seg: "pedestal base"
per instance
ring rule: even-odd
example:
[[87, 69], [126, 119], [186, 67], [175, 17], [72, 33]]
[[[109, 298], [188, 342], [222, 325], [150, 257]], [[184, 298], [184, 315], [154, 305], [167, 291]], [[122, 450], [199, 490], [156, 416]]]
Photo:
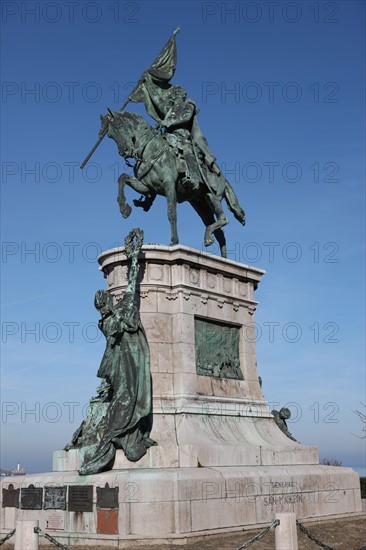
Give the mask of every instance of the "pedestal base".
[[[74, 472], [38, 474], [5, 479], [2, 484], [5, 489], [11, 482], [16, 487], [28, 487], [31, 483], [36, 487], [67, 487], [67, 510], [45, 509], [37, 510], [27, 510], [11, 508], [1, 508], [1, 527], [11, 529], [7, 516], [11, 513], [13, 522], [19, 519], [37, 519], [42, 530], [49, 533], [62, 543], [70, 545], [92, 545], [127, 548], [144, 543], [160, 544], [174, 542], [181, 544], [190, 537], [257, 527], [271, 522], [276, 512], [295, 512], [298, 519], [348, 516], [361, 513], [359, 478], [351, 469], [316, 465], [283, 466], [248, 466], [205, 468], [175, 468], [115, 470], [97, 475], [83, 477]], [[87, 485], [92, 487], [93, 511], [70, 511], [70, 489], [72, 485]], [[104, 488], [107, 482], [112, 489], [118, 487], [118, 501], [113, 508], [100, 507], [97, 489]]]

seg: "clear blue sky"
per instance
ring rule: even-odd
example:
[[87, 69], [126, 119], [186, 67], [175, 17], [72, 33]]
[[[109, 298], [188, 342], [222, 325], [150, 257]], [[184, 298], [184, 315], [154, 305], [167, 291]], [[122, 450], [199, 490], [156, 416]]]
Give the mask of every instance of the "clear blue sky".
[[[183, 85], [200, 108], [199, 122], [248, 215], [245, 229], [231, 216], [226, 231], [230, 258], [265, 269], [267, 273], [256, 293], [258, 334], [257, 357], [265, 398], [278, 408], [287, 404], [294, 414], [290, 429], [301, 442], [319, 446], [320, 456], [341, 459], [343, 464], [362, 468], [365, 441], [352, 434], [362, 435], [362, 424], [352, 411], [365, 402], [364, 336], [364, 120], [365, 4], [359, 1], [313, 2], [104, 2], [2, 2], [2, 310], [2, 467], [12, 467], [19, 461], [29, 472], [50, 470], [52, 451], [63, 447], [70, 438], [97, 383], [96, 374], [105, 344], [95, 327], [99, 317], [93, 305], [94, 291], [105, 286], [95, 258], [102, 250], [121, 244], [131, 227], [142, 226], [148, 243], [169, 243], [165, 199], [158, 199], [149, 213], [134, 210], [128, 221], [121, 218], [116, 201], [116, 177], [126, 169], [113, 141], [105, 139], [84, 174], [77, 167], [96, 140], [100, 124], [99, 114], [119, 107], [135, 82], [156, 56], [176, 26], [182, 26], [178, 39], [178, 67], [172, 83]], [[181, 205], [178, 210], [180, 243], [203, 249], [203, 227], [189, 205]], [[128, 108], [143, 114], [143, 109], [135, 104]], [[131, 190], [127, 199], [138, 198]]]

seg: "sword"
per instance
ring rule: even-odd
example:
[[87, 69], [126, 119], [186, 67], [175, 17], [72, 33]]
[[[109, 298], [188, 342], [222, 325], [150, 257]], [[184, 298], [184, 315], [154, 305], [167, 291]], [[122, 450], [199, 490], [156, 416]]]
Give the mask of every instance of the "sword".
[[[106, 126], [102, 131], [98, 140], [93, 147], [84, 160], [80, 165], [80, 169], [83, 169], [84, 167], [101, 143], [108, 131], [108, 127], [109, 121], [113, 120], [114, 118], [113, 112], [108, 108], [107, 107], [108, 113], [108, 124], [106, 124]], [[130, 99], [129, 100], [129, 96], [122, 106], [120, 110], [122, 111], [128, 103]]]

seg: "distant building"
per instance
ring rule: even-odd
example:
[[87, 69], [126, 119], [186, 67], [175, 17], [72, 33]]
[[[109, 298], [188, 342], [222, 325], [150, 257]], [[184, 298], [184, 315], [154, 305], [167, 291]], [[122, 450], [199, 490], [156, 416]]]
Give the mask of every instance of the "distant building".
[[6, 469], [0, 469], [0, 475], [3, 476], [7, 476], [24, 475], [26, 474], [26, 470], [24, 468], [20, 468], [20, 464], [17, 464], [17, 468], [11, 469], [10, 470]]

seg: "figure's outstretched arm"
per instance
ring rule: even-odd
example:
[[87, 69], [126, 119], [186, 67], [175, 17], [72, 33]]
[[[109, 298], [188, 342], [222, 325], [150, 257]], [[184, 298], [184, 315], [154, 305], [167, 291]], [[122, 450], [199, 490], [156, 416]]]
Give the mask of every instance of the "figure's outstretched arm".
[[129, 273], [128, 286], [127, 284], [126, 293], [129, 294], [135, 294], [136, 289], [136, 285], [138, 274], [139, 269], [138, 260], [136, 256], [133, 256]]
[[126, 290], [126, 294], [131, 294], [135, 295], [136, 291], [136, 286], [139, 268], [138, 259], [139, 254], [142, 246], [143, 240], [143, 231], [137, 228], [132, 230], [131, 230], [125, 240], [125, 252], [127, 257], [131, 259], [131, 265], [128, 280], [128, 284]]

